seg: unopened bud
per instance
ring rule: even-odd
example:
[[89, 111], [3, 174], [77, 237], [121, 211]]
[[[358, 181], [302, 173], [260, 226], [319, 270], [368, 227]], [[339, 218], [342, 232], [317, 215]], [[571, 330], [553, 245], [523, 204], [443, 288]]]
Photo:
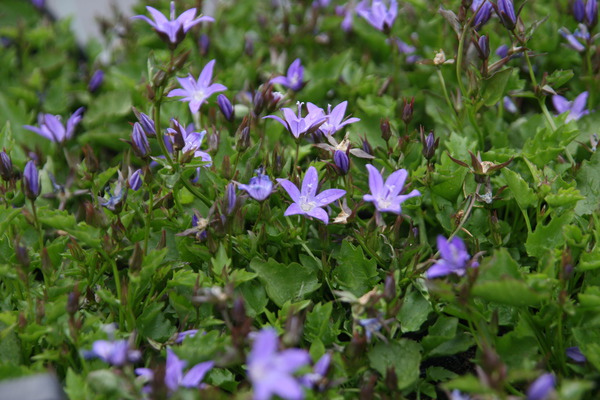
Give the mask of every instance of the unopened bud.
[[393, 275], [391, 274], [390, 274], [386, 276], [384, 286], [384, 297], [387, 301], [391, 301], [395, 299], [396, 297], [396, 283]]
[[388, 118], [382, 118], [380, 121], [380, 129], [382, 134], [382, 138], [387, 142], [391, 137], [392, 134], [391, 129], [390, 123]]
[[147, 136], [151, 137], [155, 137], [156, 135], [155, 126], [154, 122], [149, 116], [144, 113], [139, 112], [135, 107], [133, 107], [133, 111]]
[[245, 151], [250, 145], [250, 130], [248, 126], [247, 126], [243, 128], [242, 128], [239, 134], [238, 140], [236, 144], [236, 148], [238, 152]]
[[38, 171], [35, 165], [34, 161], [30, 160], [26, 165], [24, 170], [23, 177], [23, 188], [26, 195], [30, 200], [35, 200], [39, 196], [40, 192], [40, 180]]
[[253, 100], [253, 104], [254, 108], [253, 110], [255, 115], [260, 115], [260, 114], [263, 110], [265, 105], [263, 93], [261, 91], [257, 91], [254, 95]]
[[208, 35], [204, 34], [203, 34], [199, 37], [198, 42], [198, 44], [199, 52], [202, 57], [206, 57], [207, 56], [210, 49], [210, 39]]
[[373, 150], [365, 135], [364, 139], [363, 137], [362, 140], [362, 150], [366, 153], [370, 155], [373, 155]]
[[141, 188], [142, 184], [142, 176], [141, 174], [142, 170], [138, 169], [130, 176], [128, 182], [129, 186], [132, 190], [137, 191]]
[[422, 153], [427, 160], [431, 160], [435, 155], [435, 151], [439, 144], [439, 138], [436, 139], [434, 134], [432, 130], [426, 137], [423, 130], [421, 127], [420, 136], [423, 148]]
[[150, 145], [145, 132], [142, 126], [138, 121], [134, 125], [133, 130], [131, 136], [131, 145], [135, 153], [138, 157], [143, 158], [147, 157], [150, 153]]
[[478, 39], [476, 47], [479, 56], [481, 60], [486, 60], [489, 58], [490, 50], [489, 43], [489, 39], [485, 34]]
[[0, 175], [4, 181], [9, 181], [12, 179], [13, 175], [13, 167], [12, 162], [10, 157], [6, 152], [4, 149], [0, 154]]
[[212, 133], [208, 138], [208, 152], [211, 153], [217, 152], [219, 146], [220, 138], [220, 137], [219, 133]]
[[415, 100], [413, 96], [409, 102], [407, 99], [404, 99], [404, 103], [402, 115], [402, 119], [405, 124], [408, 125], [411, 121], [413, 117], [414, 106], [414, 102]]
[[104, 78], [104, 72], [99, 69], [95, 71], [90, 79], [88, 86], [88, 91], [92, 93], [96, 92], [100, 87], [102, 85]]
[[345, 175], [348, 173], [349, 167], [349, 160], [348, 155], [344, 152], [340, 150], [336, 150], [333, 156], [334, 162], [337, 168], [340, 175]]
[[225, 195], [226, 212], [229, 217], [233, 212], [235, 208], [237, 199], [236, 190], [235, 186], [233, 183], [229, 183], [226, 187], [225, 191], [226, 197]]
[[226, 96], [222, 94], [219, 94], [217, 98], [217, 103], [219, 107], [221, 112], [227, 121], [231, 122], [234, 118], [234, 109], [232, 104]]

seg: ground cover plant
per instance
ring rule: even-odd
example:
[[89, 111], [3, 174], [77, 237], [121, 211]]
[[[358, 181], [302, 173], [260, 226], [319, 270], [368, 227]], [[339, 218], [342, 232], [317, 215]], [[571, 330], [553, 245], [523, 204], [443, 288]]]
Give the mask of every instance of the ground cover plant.
[[2, 0], [0, 14], [0, 380], [50, 371], [58, 377], [70, 399], [274, 399], [596, 399], [600, 393], [600, 160], [597, 150], [599, 68], [597, 1], [428, 0], [218, 1], [211, 7], [198, 0], [140, 2], [132, 19], [116, 15], [100, 22], [106, 39], [80, 47], [69, 30], [69, 21], [52, 19], [42, 1]]

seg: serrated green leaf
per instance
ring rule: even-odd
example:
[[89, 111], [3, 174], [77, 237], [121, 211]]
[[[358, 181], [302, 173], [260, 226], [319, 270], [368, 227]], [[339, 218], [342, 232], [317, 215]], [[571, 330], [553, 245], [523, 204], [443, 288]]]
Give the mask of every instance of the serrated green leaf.
[[525, 245], [527, 252], [530, 256], [540, 258], [547, 252], [563, 245], [565, 241], [562, 231], [563, 227], [571, 222], [573, 218], [573, 212], [571, 211], [553, 219], [546, 225], [538, 225], [533, 233], [529, 234]]
[[518, 204], [520, 209], [525, 210], [529, 207], [537, 206], [537, 197], [534, 192], [520, 175], [513, 171], [507, 168], [502, 169], [502, 173], [506, 179], [508, 185], [510, 190]]
[[382, 376], [386, 376], [388, 368], [393, 367], [397, 376], [398, 388], [401, 390], [407, 388], [418, 379], [421, 360], [421, 346], [417, 343], [411, 340], [405, 339], [401, 339], [395, 342], [385, 343], [379, 343], [369, 351], [368, 356], [371, 367], [378, 371]]

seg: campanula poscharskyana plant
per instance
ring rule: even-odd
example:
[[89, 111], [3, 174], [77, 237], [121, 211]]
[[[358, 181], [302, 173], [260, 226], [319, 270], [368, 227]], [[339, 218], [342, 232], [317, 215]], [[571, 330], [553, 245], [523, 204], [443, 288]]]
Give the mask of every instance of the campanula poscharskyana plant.
[[278, 76], [274, 78], [269, 81], [273, 84], [279, 84], [292, 90], [296, 92], [300, 90], [304, 87], [304, 83], [303, 79], [304, 75], [304, 69], [299, 58], [298, 57], [289, 67], [286, 76]]
[[298, 110], [296, 115], [290, 108], [282, 108], [281, 110], [284, 116], [284, 119], [274, 115], [269, 115], [262, 118], [270, 118], [274, 119], [283, 125], [292, 135], [295, 139], [299, 139], [302, 134], [311, 133], [317, 130], [327, 119], [324, 115], [323, 110], [315, 106], [310, 108], [306, 117], [302, 117], [302, 107], [304, 103], [298, 102], [297, 104]]
[[400, 195], [403, 189], [404, 184], [409, 173], [404, 169], [398, 170], [389, 175], [384, 184], [382, 175], [371, 163], [366, 165], [369, 175], [369, 186], [372, 193], [363, 195], [363, 200], [374, 204], [378, 212], [389, 212], [397, 214], [401, 214], [401, 203], [412, 197], [420, 196], [420, 192], [416, 189], [405, 195]]
[[258, 201], [263, 201], [271, 194], [272, 190], [273, 184], [270, 178], [259, 170], [257, 172], [257, 176], [251, 178], [248, 184], [239, 184], [238, 188], [247, 192], [249, 196]]
[[38, 114], [38, 127], [27, 125], [23, 127], [56, 143], [62, 143], [72, 138], [77, 125], [81, 120], [84, 109], [82, 106], [72, 114], [67, 121], [66, 126], [61, 122], [61, 117], [56, 115], [42, 113]]
[[443, 236], [439, 235], [437, 239], [437, 246], [440, 253], [441, 257], [436, 263], [429, 268], [426, 275], [428, 279], [431, 279], [444, 276], [451, 274], [455, 274], [460, 276], [464, 275], [468, 266], [473, 267], [477, 267], [478, 263], [472, 262], [469, 266], [469, 261], [471, 258], [466, 248], [464, 241], [458, 237], [455, 237], [449, 241]]
[[218, 83], [211, 84], [215, 60], [210, 60], [203, 69], [196, 81], [191, 74], [184, 78], [177, 78], [182, 88], [170, 91], [167, 97], [184, 97], [179, 100], [189, 102], [189, 108], [192, 113], [197, 113], [203, 103], [205, 103], [208, 98], [215, 93], [227, 90], [227, 87]]
[[573, 120], [578, 120], [585, 115], [589, 114], [589, 110], [585, 109], [587, 101], [588, 96], [588, 92], [584, 91], [576, 97], [574, 101], [568, 101], [565, 97], [558, 95], [553, 95], [552, 100], [555, 110], [560, 114], [567, 112], [569, 113], [566, 119], [566, 122], [569, 122]]

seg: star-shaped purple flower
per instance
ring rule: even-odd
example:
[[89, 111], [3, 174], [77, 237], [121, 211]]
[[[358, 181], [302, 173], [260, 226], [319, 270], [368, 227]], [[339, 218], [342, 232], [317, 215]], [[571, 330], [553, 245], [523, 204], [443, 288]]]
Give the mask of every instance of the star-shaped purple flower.
[[145, 7], [151, 15], [154, 21], [143, 15], [132, 16], [131, 19], [142, 19], [151, 25], [159, 35], [162, 40], [168, 43], [174, 49], [184, 38], [187, 32], [194, 26], [202, 22], [214, 22], [213, 17], [205, 16], [196, 18], [196, 8], [189, 9], [175, 19], [175, 1], [170, 2], [170, 19], [168, 19], [160, 12], [154, 8], [149, 6]]
[[373, 202], [378, 212], [389, 212], [401, 214], [401, 203], [410, 198], [421, 195], [419, 191], [415, 189], [406, 195], [400, 195], [407, 177], [408, 173], [405, 169], [401, 169], [394, 172], [388, 177], [384, 184], [382, 174], [372, 165], [367, 163], [367, 167], [369, 174], [369, 186], [372, 194], [363, 195], [363, 200], [369, 202]]
[[111, 341], [101, 340], [96, 340], [92, 346], [92, 350], [84, 353], [84, 358], [89, 359], [94, 358], [98, 358], [111, 365], [116, 366], [122, 366], [129, 362], [132, 363], [139, 361], [141, 357], [141, 353], [137, 350], [130, 349], [128, 341], [124, 340]]
[[579, 120], [583, 116], [589, 114], [589, 110], [585, 109], [587, 101], [588, 96], [588, 92], [584, 90], [584, 92], [577, 96], [574, 101], [570, 102], [565, 97], [558, 95], [554, 95], [552, 100], [554, 107], [558, 112], [560, 114], [567, 112], [570, 114], [567, 117], [566, 122], [569, 122], [573, 120]]
[[285, 87], [292, 89], [294, 91], [298, 91], [302, 89], [304, 85], [303, 79], [304, 73], [304, 69], [301, 63], [301, 61], [298, 57], [289, 67], [286, 76], [278, 76], [269, 81], [274, 84], [280, 84]]
[[84, 109], [82, 106], [72, 114], [67, 121], [66, 128], [61, 121], [61, 117], [56, 115], [42, 113], [38, 114], [38, 122], [39, 128], [31, 125], [25, 125], [24, 128], [36, 133], [56, 143], [63, 143], [72, 137], [74, 133], [76, 125], [81, 121]]
[[249, 377], [252, 382], [254, 394], [254, 400], [269, 400], [275, 395], [287, 400], [300, 400], [304, 398], [302, 385], [293, 375], [297, 370], [310, 363], [310, 356], [305, 350], [297, 349], [289, 349], [278, 352], [278, 337], [276, 331], [272, 328], [265, 328], [255, 335], [253, 346], [247, 360]]
[[397, 16], [398, 5], [396, 0], [390, 0], [388, 8], [382, 0], [374, 0], [371, 2], [364, 0], [357, 5], [356, 10], [357, 14], [366, 20], [367, 22], [380, 31], [386, 32], [390, 30]]
[[185, 101], [189, 102], [189, 106], [191, 113], [197, 113], [201, 106], [209, 97], [215, 93], [227, 90], [227, 87], [221, 84], [211, 84], [215, 60], [211, 60], [203, 69], [199, 76], [198, 80], [195, 80], [191, 74], [184, 78], [177, 78], [183, 89], [173, 89], [168, 95], [168, 97], [184, 97], [179, 101]]
[[431, 279], [451, 274], [455, 274], [461, 276], [465, 274], [467, 266], [469, 266], [473, 268], [478, 266], [477, 262], [468, 263], [471, 258], [466, 249], [465, 243], [458, 237], [454, 237], [449, 243], [444, 236], [439, 235], [437, 239], [437, 246], [442, 258], [431, 266], [427, 272], [427, 278]]
[[[348, 118], [344, 120], [344, 114], [345, 114], [348, 102], [344, 101], [331, 110], [331, 105], [328, 105], [327, 114], [324, 116], [327, 118], [323, 124], [319, 127], [319, 131], [325, 135], [332, 135], [346, 125], [360, 121], [360, 118]], [[311, 103], [307, 103], [309, 114], [314, 113], [316, 116], [320, 111], [324, 114], [323, 110]]]
[[527, 391], [527, 400], [544, 400], [548, 399], [551, 391], [553, 391], [556, 383], [556, 379], [552, 373], [545, 373], [536, 379], [530, 386]]
[[284, 214], [286, 216], [300, 214], [316, 218], [327, 224], [329, 218], [327, 212], [322, 208], [345, 195], [347, 191], [340, 189], [329, 189], [324, 191], [317, 195], [317, 188], [319, 183], [317, 169], [312, 166], [308, 168], [303, 180], [301, 190], [300, 190], [290, 181], [286, 179], [276, 179], [288, 193], [294, 202], [287, 209]]
[[239, 189], [244, 190], [254, 199], [258, 201], [263, 201], [271, 194], [272, 190], [273, 184], [270, 178], [259, 170], [257, 172], [257, 176], [251, 178], [249, 184], [239, 184], [238, 187]]
[[299, 102], [297, 103], [298, 111], [296, 115], [290, 108], [282, 108], [281, 110], [283, 113], [285, 120], [275, 115], [264, 116], [263, 119], [268, 118], [274, 119], [280, 123], [297, 139], [303, 134], [316, 131], [327, 119], [323, 110], [318, 107], [311, 104], [310, 102], [309, 113], [304, 117], [301, 116], [303, 103]]

